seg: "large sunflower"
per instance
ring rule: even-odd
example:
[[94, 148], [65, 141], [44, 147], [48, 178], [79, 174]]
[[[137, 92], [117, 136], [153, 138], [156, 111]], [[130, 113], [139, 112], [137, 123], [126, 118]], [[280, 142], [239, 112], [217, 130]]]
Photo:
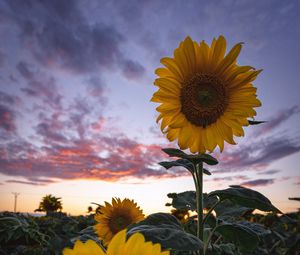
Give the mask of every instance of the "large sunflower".
[[126, 239], [126, 229], [118, 233], [112, 240], [108, 246], [106, 254], [94, 241], [90, 240], [85, 243], [80, 242], [82, 241], [77, 241], [73, 249], [65, 248], [62, 255], [131, 255], [135, 254], [142, 255], [168, 255], [171, 253], [168, 251], [161, 251], [161, 247], [160, 244], [154, 244], [151, 242], [146, 242], [143, 235], [140, 233], [136, 233], [131, 236], [127, 241]]
[[88, 241], [84, 243], [79, 240], [77, 240], [74, 245], [73, 249], [69, 248], [65, 248], [63, 251], [63, 255], [105, 255], [105, 254], [98, 244], [94, 241], [92, 240], [88, 240]]
[[190, 37], [187, 37], [174, 52], [174, 58], [162, 58], [161, 63], [167, 68], [160, 68], [156, 69], [156, 74], [160, 77], [155, 80], [154, 84], [160, 88], [154, 94], [151, 101], [162, 104], [156, 109], [160, 113], [157, 119], [158, 123], [161, 119], [161, 131], [165, 133], [170, 141], [178, 139], [178, 144], [181, 149], [189, 149], [193, 153], [199, 152], [203, 153], [206, 151], [212, 152], [217, 145], [223, 151], [225, 141], [231, 144], [235, 144], [233, 136], [244, 136], [243, 126], [249, 125], [247, 118], [252, 118], [256, 115], [256, 111], [252, 108], [262, 105], [256, 96], [256, 88], [251, 84], [262, 70], [256, 70], [250, 66], [241, 66], [237, 65], [236, 60], [241, 50], [242, 43], [236, 44], [225, 57], [226, 45], [226, 39], [221, 35], [217, 40], [213, 39], [210, 47], [203, 40], [200, 44], [192, 41]]
[[106, 246], [111, 240], [115, 234], [124, 229], [130, 224], [135, 223], [144, 219], [144, 215], [141, 210], [133, 200], [125, 199], [122, 201], [118, 198], [114, 199], [113, 197], [112, 204], [105, 202], [105, 206], [101, 208], [99, 213], [95, 215], [95, 220], [100, 223], [95, 225], [95, 229], [100, 239], [102, 240]]

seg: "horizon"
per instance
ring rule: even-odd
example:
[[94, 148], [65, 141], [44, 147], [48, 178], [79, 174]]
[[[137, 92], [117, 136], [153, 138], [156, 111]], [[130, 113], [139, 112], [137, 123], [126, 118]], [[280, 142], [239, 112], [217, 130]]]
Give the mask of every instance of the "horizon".
[[219, 35], [224, 35], [227, 41], [227, 53], [237, 42], [244, 42], [237, 64], [253, 66], [263, 71], [254, 82], [262, 107], [257, 108], [257, 120], [267, 122], [257, 126], [244, 127], [246, 137], [236, 138], [237, 145], [226, 144], [222, 154], [217, 150], [212, 154], [220, 161], [219, 165], [207, 168], [212, 172], [212, 176], [204, 176], [204, 191], [209, 192], [218, 189], [224, 189], [231, 185], [241, 185], [258, 191], [270, 199], [273, 204], [284, 212], [293, 212], [299, 208], [297, 201], [290, 201], [288, 197], [300, 197], [300, 176], [298, 167], [300, 163], [300, 108], [299, 99], [300, 89], [298, 76], [300, 53], [298, 44], [300, 37], [300, 2], [264, 1], [200, 1], [192, 0], [185, 4], [180, 1], [165, 2], [157, 1], [130, 1], [126, 3], [115, 1], [48, 1], [42, 2], [0, 0], [0, 126], [0, 211], [13, 211], [14, 199], [12, 192], [19, 192], [17, 209], [30, 212], [37, 208], [42, 197], [49, 194], [62, 198], [63, 208], [73, 215], [83, 214], [92, 201], [101, 204], [115, 197], [134, 199], [147, 215], [158, 211], [169, 212], [167, 193], [180, 192], [194, 189], [193, 181], [188, 171], [180, 168], [165, 169], [157, 164], [170, 158], [160, 150], [167, 147], [179, 148], [177, 144], [169, 142], [156, 122], [158, 104], [149, 101], [156, 89], [153, 83], [156, 77], [154, 70], [161, 66], [160, 59], [167, 56], [172, 58], [174, 49], [188, 36], [198, 42], [205, 40], [208, 44]]

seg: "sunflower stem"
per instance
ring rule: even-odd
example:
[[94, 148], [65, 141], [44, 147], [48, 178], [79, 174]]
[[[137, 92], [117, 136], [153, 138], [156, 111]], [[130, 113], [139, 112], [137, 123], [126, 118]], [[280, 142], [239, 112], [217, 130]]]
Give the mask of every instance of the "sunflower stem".
[[[196, 192], [197, 212], [198, 218], [197, 225], [197, 237], [204, 242], [204, 234], [203, 215], [203, 163], [201, 162], [196, 165], [196, 177], [197, 183], [195, 183], [196, 188]], [[204, 251], [203, 250], [199, 253], [204, 255]]]

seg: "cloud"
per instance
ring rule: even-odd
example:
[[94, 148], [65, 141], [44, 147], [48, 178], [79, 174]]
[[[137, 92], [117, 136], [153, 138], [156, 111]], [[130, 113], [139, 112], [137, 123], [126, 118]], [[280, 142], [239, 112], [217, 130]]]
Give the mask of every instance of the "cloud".
[[293, 106], [289, 108], [282, 110], [276, 114], [273, 118], [265, 123], [258, 126], [258, 131], [257, 129], [255, 133], [256, 137], [258, 135], [260, 136], [272, 131], [283, 123], [290, 119], [291, 117], [300, 112], [299, 106]]
[[15, 116], [15, 112], [7, 107], [3, 105], [0, 104], [0, 129], [2, 129], [9, 132], [14, 132], [16, 131]]
[[270, 170], [264, 171], [257, 173], [260, 175], [272, 175], [277, 173], [281, 171], [280, 170], [274, 169]]
[[211, 179], [209, 179], [209, 181], [216, 182], [232, 181], [236, 182], [249, 179], [246, 175], [229, 175], [231, 176], [215, 177]]
[[34, 182], [26, 181], [11, 180], [7, 180], [6, 183], [12, 183], [23, 184], [37, 186], [44, 186], [47, 184], [43, 183]]
[[126, 77], [135, 78], [143, 74], [144, 69], [142, 65], [125, 57], [121, 50], [121, 46], [126, 40], [125, 36], [112, 24], [107, 24], [101, 21], [91, 22], [84, 15], [78, 1], [72, 1], [72, 3], [57, 0], [37, 2], [30, 0], [21, 3], [10, 0], [6, 2], [6, 12], [7, 22], [15, 24], [19, 28], [22, 42], [24, 46], [41, 65], [47, 68], [52, 68], [72, 73], [74, 75], [91, 73], [95, 71], [114, 70], [118, 68], [123, 72]]
[[136, 79], [140, 78], [144, 75], [145, 71], [145, 69], [142, 65], [137, 62], [135, 62], [131, 60], [125, 60], [122, 66], [122, 70], [124, 75], [127, 79]]
[[266, 186], [274, 183], [275, 179], [254, 179], [256, 180], [247, 181], [240, 184], [243, 186], [249, 187]]
[[106, 105], [107, 101], [107, 99], [104, 95], [106, 88], [105, 83], [102, 78], [98, 75], [93, 75], [86, 81], [88, 85], [87, 90], [89, 95], [96, 98], [100, 101], [102, 105]]
[[4, 65], [5, 58], [5, 54], [0, 51], [0, 67], [3, 67]]
[[220, 167], [222, 170], [217, 169], [213, 172], [224, 172], [241, 171], [246, 170], [250, 168], [256, 170], [264, 169], [269, 166], [272, 162], [294, 154], [300, 151], [299, 141], [295, 140], [292, 140], [285, 136], [274, 136], [252, 141], [250, 143], [241, 145], [232, 151], [226, 151], [219, 157], [221, 162]]
[[21, 75], [25, 80], [27, 82], [27, 86], [21, 88], [21, 91], [29, 97], [35, 98], [42, 101], [43, 104], [49, 106], [54, 109], [62, 109], [62, 96], [59, 92], [56, 84], [56, 80], [51, 76], [47, 75], [43, 72], [37, 70], [33, 70], [33, 66], [28, 63], [24, 61], [20, 61], [17, 65], [17, 69]]
[[9, 106], [18, 106], [16, 107], [20, 106], [21, 102], [21, 99], [17, 96], [8, 94], [2, 91], [0, 91], [0, 102]]
[[1, 167], [0, 169], [1, 173], [12, 176], [20, 176], [25, 178], [34, 185], [44, 183], [41, 179], [57, 178], [60, 179], [91, 179], [109, 181], [129, 180], [133, 178], [141, 179], [150, 178], [169, 178], [181, 176], [187, 174], [185, 170], [181, 169], [176, 169], [171, 171], [167, 171], [153, 164], [162, 160], [164, 156], [160, 146], [154, 145], [143, 145], [120, 134], [116, 137], [110, 137], [104, 136], [91, 139], [72, 139], [69, 146], [57, 144], [46, 145], [41, 148], [21, 142], [21, 140], [19, 145], [14, 142], [6, 145], [6, 155], [1, 155], [0, 162]]
[[28, 80], [32, 80], [34, 75], [32, 71], [31, 71], [29, 66], [28, 63], [24, 62], [25, 61], [21, 61], [16, 65], [17, 69], [19, 72], [24, 78]]

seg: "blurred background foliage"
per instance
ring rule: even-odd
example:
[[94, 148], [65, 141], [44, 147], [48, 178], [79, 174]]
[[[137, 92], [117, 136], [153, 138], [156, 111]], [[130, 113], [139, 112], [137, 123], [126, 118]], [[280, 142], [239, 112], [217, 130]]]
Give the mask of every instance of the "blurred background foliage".
[[[300, 211], [281, 215], [266, 198], [249, 189], [243, 190], [238, 186], [234, 186], [228, 189], [212, 192], [204, 195], [205, 240], [210, 240], [206, 255], [231, 255], [238, 254], [261, 255], [298, 255], [300, 248]], [[57, 255], [62, 253], [63, 248], [73, 245], [74, 241], [78, 239], [84, 241], [92, 239], [100, 243], [93, 227], [96, 223], [94, 219], [95, 212], [99, 212], [100, 204], [92, 203], [95, 208], [90, 205], [87, 209], [88, 216], [71, 216], [59, 211], [63, 208], [61, 202], [50, 210], [43, 206], [47, 214], [39, 217], [17, 213], [7, 212], [0, 213], [0, 255]], [[195, 212], [195, 191], [187, 191], [180, 193], [172, 193], [168, 194], [170, 201], [165, 205], [170, 207], [170, 213], [158, 213], [150, 215], [143, 221], [129, 227], [128, 234], [130, 235], [137, 231], [142, 232], [147, 240], [160, 243], [164, 247], [172, 248], [171, 255], [182, 255], [195, 254], [195, 249], [203, 244], [198, 242], [196, 237], [197, 221], [197, 216]], [[267, 213], [257, 213], [257, 207], [272, 211]], [[248, 202], [247, 195], [256, 203]], [[41, 200], [44, 201], [48, 195]]]

